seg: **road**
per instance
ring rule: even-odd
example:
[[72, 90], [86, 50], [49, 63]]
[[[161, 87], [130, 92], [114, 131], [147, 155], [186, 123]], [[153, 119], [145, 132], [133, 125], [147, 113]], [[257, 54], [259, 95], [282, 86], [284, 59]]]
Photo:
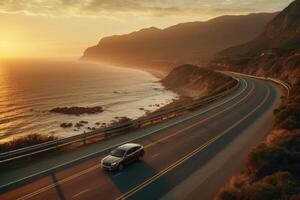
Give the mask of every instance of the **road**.
[[[272, 83], [245, 77], [240, 77], [242, 81], [239, 89], [233, 94], [219, 101], [181, 117], [168, 121], [145, 130], [141, 130], [115, 138], [104, 144], [91, 146], [90, 151], [97, 149], [106, 148], [106, 151], [99, 151], [99, 155], [86, 159], [71, 165], [65, 166], [60, 163], [60, 167], [54, 171], [50, 171], [50, 160], [56, 160], [67, 161], [63, 154], [60, 158], [51, 158], [43, 160], [31, 166], [22, 167], [6, 172], [0, 172], [2, 186], [19, 178], [23, 178], [36, 173], [40, 170], [46, 170], [43, 174], [34, 179], [26, 180], [16, 187], [3, 191], [0, 196], [0, 200], [13, 199], [44, 199], [127, 199], [212, 199], [217, 190], [233, 175], [240, 171], [249, 151], [258, 141], [262, 140], [273, 125], [272, 113], [280, 101], [281, 91]], [[100, 159], [108, 153], [109, 147], [128, 141], [132, 141], [144, 145], [146, 153], [143, 161], [137, 162], [127, 167], [121, 172], [104, 172], [99, 165]], [[88, 150], [76, 152], [73, 156], [87, 154]], [[51, 161], [52, 166], [56, 163]]]

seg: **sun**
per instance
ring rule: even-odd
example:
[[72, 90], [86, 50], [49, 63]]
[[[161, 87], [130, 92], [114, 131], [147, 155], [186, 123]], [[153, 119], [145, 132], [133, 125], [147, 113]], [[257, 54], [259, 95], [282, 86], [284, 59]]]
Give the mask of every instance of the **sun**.
[[16, 50], [16, 46], [14, 45], [13, 44], [13, 43], [8, 40], [6, 40], [2, 39], [1, 41], [0, 39], [0, 57], [3, 58], [14, 56], [12, 55], [14, 54]]
[[17, 57], [19, 57], [22, 52], [26, 52], [25, 45], [24, 41], [12, 34], [4, 34], [6, 35], [1, 34], [0, 37], [0, 58]]

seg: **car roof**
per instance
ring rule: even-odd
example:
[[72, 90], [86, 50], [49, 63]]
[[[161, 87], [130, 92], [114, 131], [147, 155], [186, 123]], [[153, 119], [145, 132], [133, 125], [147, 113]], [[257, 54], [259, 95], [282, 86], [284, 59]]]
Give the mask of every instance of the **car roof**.
[[124, 144], [118, 147], [118, 149], [121, 149], [127, 151], [127, 150], [132, 148], [133, 147], [140, 147], [141, 145], [133, 143], [128, 143]]

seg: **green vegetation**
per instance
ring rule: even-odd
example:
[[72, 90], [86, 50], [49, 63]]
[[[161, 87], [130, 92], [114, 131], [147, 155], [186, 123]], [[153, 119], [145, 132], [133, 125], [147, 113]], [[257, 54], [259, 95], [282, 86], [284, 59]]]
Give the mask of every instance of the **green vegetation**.
[[12, 140], [8, 142], [0, 144], [0, 153], [26, 147], [28, 146], [35, 145], [46, 142], [55, 140], [59, 139], [56, 137], [51, 135], [51, 136], [46, 135], [34, 134], [29, 134], [31, 135], [22, 136], [24, 137], [15, 138]]
[[242, 199], [251, 200], [279, 200], [283, 199], [292, 200], [300, 199], [300, 116], [300, 78], [293, 86], [289, 98], [283, 100], [281, 106], [274, 112], [276, 119], [275, 129], [269, 134], [266, 140], [255, 147], [248, 156], [247, 165], [247, 170], [240, 175], [232, 178], [228, 184], [220, 191], [216, 198], [218, 200], [238, 200]]

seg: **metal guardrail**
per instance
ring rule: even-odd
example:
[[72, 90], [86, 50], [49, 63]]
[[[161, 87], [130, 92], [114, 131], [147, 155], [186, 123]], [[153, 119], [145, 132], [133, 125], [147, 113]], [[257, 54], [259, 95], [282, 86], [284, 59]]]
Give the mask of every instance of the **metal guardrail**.
[[267, 77], [266, 76], [265, 80], [269, 80], [283, 86], [287, 91], [287, 97], [291, 96], [290, 95], [290, 91], [292, 87], [291, 86], [291, 85], [281, 80], [273, 78]]
[[233, 78], [238, 82], [235, 86], [221, 93], [204, 98], [192, 103], [165, 111], [160, 112], [152, 114], [148, 116], [142, 117], [132, 121], [124, 123], [111, 127], [98, 129], [93, 131], [84, 133], [69, 137], [53, 141], [47, 142], [18, 149], [2, 153], [0, 153], [0, 164], [6, 163], [11, 161], [16, 160], [21, 158], [30, 157], [37, 154], [66, 146], [77, 142], [81, 142], [85, 143], [88, 138], [96, 136], [105, 136], [113, 134], [127, 129], [133, 127], [138, 127], [142, 125], [156, 120], [160, 120], [164, 117], [166, 117], [169, 115], [178, 113], [192, 109], [196, 108], [202, 105], [216, 100], [226, 96], [236, 90], [240, 85], [240, 79]]
[[226, 73], [230, 72], [228, 73], [234, 74], [241, 75], [253, 78], [269, 81], [271, 81], [279, 85], [280, 85], [286, 89], [287, 93], [287, 97], [289, 97], [290, 93], [290, 91], [292, 87], [290, 84], [279, 79], [268, 77], [257, 76], [253, 75], [245, 74], [237, 72], [227, 71], [219, 71], [221, 72]]

